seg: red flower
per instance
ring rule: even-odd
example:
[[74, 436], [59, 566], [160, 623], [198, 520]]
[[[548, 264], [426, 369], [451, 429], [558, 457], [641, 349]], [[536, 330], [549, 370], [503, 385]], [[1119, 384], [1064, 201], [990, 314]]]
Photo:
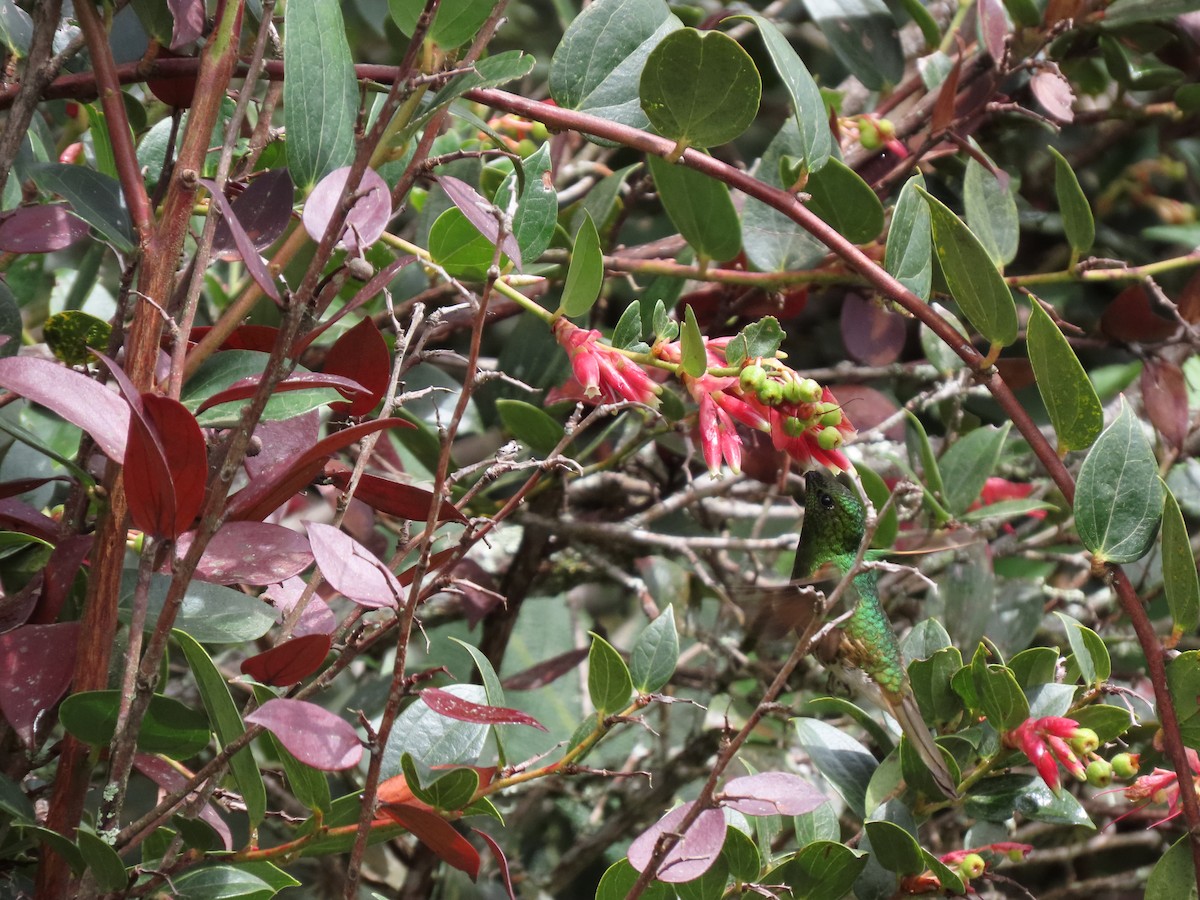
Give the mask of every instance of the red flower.
[[575, 379], [588, 399], [602, 398], [607, 402], [634, 401], [657, 407], [659, 389], [642, 368], [613, 347], [599, 343], [600, 331], [582, 329], [565, 319], [558, 319], [553, 328], [556, 339], [569, 355]]
[[1095, 733], [1091, 729], [1081, 728], [1075, 720], [1063, 717], [1050, 716], [1037, 719], [1030, 718], [1004, 736], [1004, 742], [1007, 746], [1020, 749], [1034, 765], [1042, 779], [1056, 793], [1061, 785], [1058, 768], [1060, 764], [1079, 780], [1086, 780], [1086, 768], [1078, 754], [1087, 754], [1094, 750], [1097, 742]]
[[[1177, 774], [1173, 771], [1159, 768], [1155, 768], [1151, 773], [1139, 777], [1128, 787], [1123, 790], [1126, 799], [1137, 804], [1132, 812], [1153, 803], [1166, 803], [1168, 807], [1168, 815], [1152, 824], [1151, 828], [1177, 817], [1182, 811], [1181, 790]], [[1200, 765], [1200, 758], [1195, 750], [1188, 748], [1186, 754], [1192, 773], [1192, 788], [1200, 798]]]

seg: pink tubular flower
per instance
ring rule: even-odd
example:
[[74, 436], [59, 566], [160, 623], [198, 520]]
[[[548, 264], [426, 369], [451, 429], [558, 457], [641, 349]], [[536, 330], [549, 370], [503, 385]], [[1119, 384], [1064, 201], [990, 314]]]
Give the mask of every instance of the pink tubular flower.
[[1086, 780], [1086, 767], [1075, 750], [1090, 743], [1088, 750], [1079, 750], [1084, 753], [1094, 749], [1095, 734], [1089, 729], [1081, 728], [1076, 720], [1055, 716], [1048, 716], [1037, 719], [1030, 718], [1003, 736], [1005, 745], [1022, 751], [1034, 765], [1043, 781], [1056, 793], [1061, 784], [1058, 768], [1060, 764], [1078, 780]]
[[570, 358], [573, 374], [585, 397], [590, 399], [601, 398], [607, 402], [631, 401], [657, 406], [659, 389], [642, 368], [613, 347], [599, 343], [600, 331], [580, 328], [564, 318], [557, 321], [553, 327], [555, 336]]
[[[1178, 816], [1182, 811], [1181, 790], [1177, 774], [1173, 771], [1156, 767], [1151, 773], [1139, 777], [1123, 791], [1125, 798], [1136, 805], [1130, 813], [1151, 804], [1167, 803], [1168, 812], [1165, 817], [1153, 823], [1151, 827], [1162, 824]], [[1200, 797], [1200, 760], [1195, 750], [1188, 748], [1186, 752], [1189, 765], [1192, 770], [1192, 789]]]

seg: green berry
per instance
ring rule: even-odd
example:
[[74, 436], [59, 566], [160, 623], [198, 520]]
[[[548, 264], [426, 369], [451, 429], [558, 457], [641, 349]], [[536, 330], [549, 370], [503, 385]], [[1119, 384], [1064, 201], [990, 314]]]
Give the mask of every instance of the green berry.
[[740, 383], [743, 388], [757, 392], [765, 380], [766, 376], [766, 372], [761, 365], [756, 363], [745, 366], [742, 370], [739, 376]]
[[823, 392], [821, 386], [814, 379], [808, 378], [800, 379], [800, 402], [811, 403], [815, 403], [821, 399]]
[[1099, 745], [1098, 735], [1091, 728], [1077, 728], [1069, 742], [1070, 746], [1076, 753], [1085, 754], [1095, 751]]
[[819, 420], [821, 425], [826, 426], [835, 427], [841, 425], [843, 421], [843, 417], [840, 409], [834, 409], [823, 414]]
[[783, 397], [786, 402], [794, 405], [803, 402], [802, 398], [803, 396], [801, 384], [799, 381], [793, 378], [784, 382], [783, 387]]
[[1124, 779], [1129, 779], [1135, 777], [1139, 771], [1139, 760], [1138, 755], [1125, 752], [1116, 755], [1112, 758], [1111, 763], [1114, 774], [1119, 778]]
[[817, 432], [817, 442], [820, 449], [827, 451], [831, 451], [842, 445], [844, 439], [842, 433], [835, 428], [824, 428]]
[[960, 862], [958, 868], [959, 875], [965, 880], [970, 880], [978, 877], [983, 874], [986, 869], [986, 862], [978, 853], [968, 853]]
[[530, 129], [529, 133], [532, 138], [538, 141], [546, 141], [549, 137], [549, 131], [545, 123], [538, 121], [534, 121]]
[[1095, 759], [1088, 764], [1086, 771], [1086, 778], [1089, 784], [1097, 788], [1104, 788], [1111, 784], [1113, 776], [1113, 767], [1108, 761], [1101, 759]]
[[799, 437], [805, 432], [805, 422], [795, 417], [789, 417], [784, 420], [784, 430], [787, 435], [794, 438]]
[[758, 387], [758, 396], [761, 402], [769, 406], [777, 406], [782, 402], [783, 398], [782, 387], [779, 382], [772, 380], [767, 380]]

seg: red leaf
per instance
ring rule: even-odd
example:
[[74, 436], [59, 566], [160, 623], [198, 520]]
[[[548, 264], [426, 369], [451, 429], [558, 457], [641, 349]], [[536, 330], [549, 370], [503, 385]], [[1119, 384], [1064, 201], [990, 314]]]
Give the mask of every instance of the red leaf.
[[931, 115], [930, 134], [936, 136], [940, 135], [954, 123], [958, 86], [962, 63], [962, 56], [959, 56], [943, 81]]
[[[134, 758], [134, 767], [160, 787], [163, 793], [173, 793], [183, 788], [188, 780], [163, 759], [149, 754], [137, 754]], [[218, 833], [226, 850], [231, 850], [233, 845], [232, 836], [228, 826], [209, 802], [202, 805], [198, 816]], [[189, 799], [196, 798], [196, 792], [191, 792]]]
[[[224, 350], [239, 349], [270, 353], [274, 347], [279, 330], [275, 326], [253, 325], [241, 325], [230, 334], [221, 345], [219, 349]], [[198, 343], [206, 334], [212, 330], [211, 326], [198, 326], [193, 328], [189, 334], [189, 341]]]
[[368, 550], [348, 535], [332, 526], [308, 522], [307, 528], [313, 553], [322, 575], [335, 590], [360, 605], [373, 608], [384, 607], [396, 607], [405, 597], [404, 590], [389, 570]]
[[1066, 124], [1072, 122], [1074, 117], [1073, 106], [1075, 95], [1070, 83], [1061, 73], [1054, 63], [1045, 63], [1035, 72], [1030, 81], [1031, 93], [1050, 118], [1059, 123]]
[[381, 805], [381, 811], [408, 830], [447, 864], [468, 874], [473, 880], [477, 878], [481, 861], [478, 851], [449, 823], [438, 814], [407, 804], [389, 804]]
[[258, 450], [257, 454], [245, 458], [243, 465], [252, 480], [256, 479], [275, 466], [289, 462], [302, 454], [319, 440], [321, 428], [321, 412], [315, 409], [301, 415], [284, 420], [260, 421], [255, 430], [255, 440], [253, 444]]
[[1004, 44], [1008, 29], [1008, 25], [1005, 13], [1000, 0], [979, 0], [977, 8], [977, 15], [980, 21], [980, 30], [988, 53], [997, 64], [1003, 61], [1004, 53]]
[[1140, 285], [1132, 285], [1124, 290], [1110, 303], [1101, 316], [1101, 330], [1108, 336], [1120, 341], [1144, 343], [1158, 343], [1172, 336], [1178, 329], [1178, 324], [1158, 315], [1154, 310], [1145, 289]]
[[118, 396], [87, 376], [54, 362], [33, 357], [18, 357], [0, 358], [0, 386], [48, 408], [91, 435], [103, 453], [116, 462], [123, 462], [130, 417], [128, 404]]
[[[496, 208], [465, 182], [452, 176], [440, 176], [437, 180], [450, 199], [476, 229], [495, 246], [500, 235], [500, 225]], [[519, 271], [523, 268], [519, 245], [511, 231], [505, 233], [501, 249], [513, 262]]]
[[0, 526], [7, 530], [15, 531], [37, 537], [49, 543], [54, 543], [58, 536], [58, 523], [54, 520], [21, 501], [13, 499], [0, 500]]
[[426, 688], [420, 692], [421, 699], [430, 709], [447, 718], [462, 721], [494, 725], [505, 724], [529, 725], [543, 731], [548, 730], [533, 717], [514, 709], [474, 703], [437, 688]]
[[44, 575], [38, 572], [17, 592], [0, 594], [0, 634], [10, 632], [24, 625], [30, 621], [42, 595]]
[[390, 381], [390, 357], [386, 342], [371, 317], [367, 315], [356, 325], [340, 337], [328, 351], [322, 370], [325, 374], [345, 377], [366, 388], [367, 393], [356, 397], [342, 391], [350, 402], [329, 404], [332, 410], [351, 416], [361, 416], [369, 413], [384, 396]]
[[290, 753], [303, 763], [324, 771], [339, 771], [354, 767], [360, 760], [363, 746], [352, 726], [338, 716], [313, 703], [288, 699], [273, 699], [245, 717], [245, 721], [260, 725], [270, 731]]
[[247, 271], [265, 294], [278, 304], [281, 298], [273, 276], [228, 200], [214, 182], [207, 179], [199, 179], [200, 183], [208, 190], [211, 202], [215, 203], [221, 214], [221, 222], [228, 226]]
[[[203, 434], [193, 414], [177, 400], [156, 394], [147, 393], [142, 395], [143, 414], [157, 434], [165, 455], [175, 495], [175, 516], [171, 536], [176, 537], [191, 526], [202, 506], [208, 474], [207, 449]], [[131, 477], [127, 471], [126, 480]]]
[[1189, 429], [1189, 412], [1186, 380], [1180, 368], [1172, 362], [1148, 358], [1144, 365], [1140, 380], [1143, 400], [1149, 419], [1165, 443], [1176, 449], [1181, 449]]
[[65, 695], [73, 676], [79, 630], [79, 622], [27, 625], [0, 635], [0, 711], [29, 748], [36, 749], [38, 731], [44, 731], [51, 723], [49, 718], [41, 718]]
[[[231, 208], [257, 253], [273, 244], [284, 232], [291, 218], [295, 191], [287, 169], [277, 169], [259, 173], [242, 192], [232, 199]], [[232, 230], [223, 217], [215, 232], [213, 242], [214, 253], [223, 260], [230, 261], [241, 259], [242, 255], [235, 247], [236, 241]], [[267, 326], [249, 326], [260, 328]]]
[[[296, 624], [293, 633], [297, 637], [312, 634], [332, 634], [337, 625], [336, 618], [328, 606], [320, 597], [311, 596]], [[269, 586], [263, 595], [285, 615], [291, 611], [299, 601], [306, 588], [305, 582], [298, 578], [290, 578], [279, 584]]]
[[755, 816], [783, 815], [788, 816], [802, 815], [828, 802], [828, 798], [799, 776], [782, 772], [767, 772], [733, 779], [726, 784], [720, 798], [723, 804], [746, 815]]
[[843, 301], [840, 319], [841, 332], [847, 352], [856, 360], [867, 365], [881, 366], [895, 362], [902, 352], [907, 336], [907, 326], [904, 318], [856, 294], [848, 294]]
[[[125, 461], [125, 485], [131, 517], [136, 528], [156, 536], [174, 538], [191, 526], [201, 508], [208, 473], [206, 447], [203, 435], [193, 415], [177, 400], [145, 392], [131, 406], [132, 412]], [[104, 358], [124, 390], [133, 388], [110, 360]]]
[[[356, 198], [347, 215], [337, 246], [358, 255], [377, 241], [384, 231], [391, 216], [391, 199], [388, 185], [378, 173], [369, 168], [364, 171], [361, 181], [354, 193]], [[347, 166], [335, 170], [327, 175], [314, 187], [304, 206], [301, 222], [314, 242], [320, 242], [340, 203], [351, 167]]]
[[[278, 393], [316, 388], [334, 388], [344, 395], [361, 395], [369, 393], [367, 388], [348, 378], [318, 373], [301, 373], [289, 376], [278, 383], [273, 389], [273, 393]], [[249, 398], [255, 394], [263, 376], [256, 375], [238, 380], [227, 388], [205, 399], [197, 409], [197, 414], [221, 404]]]
[[358, 292], [351, 301], [342, 306], [318, 326], [297, 340], [293, 346], [293, 355], [298, 356], [314, 341], [328, 329], [346, 315], [369, 301], [374, 299], [392, 282], [399, 271], [416, 260], [415, 256], [405, 256], [397, 259], [377, 272]]
[[168, 7], [174, 18], [170, 49], [175, 50], [198, 39], [202, 36], [205, 22], [205, 5], [204, 0], [167, 0]]
[[0, 483], [0, 499], [10, 498], [33, 490], [45, 484], [55, 481], [61, 481], [69, 484], [72, 481], [64, 476], [55, 476], [44, 478], [29, 478]]
[[74, 582], [75, 577], [91, 549], [94, 539], [93, 535], [71, 535], [60, 541], [53, 550], [44, 571], [45, 576], [41, 596], [31, 620], [33, 624], [47, 624], [55, 621]]
[[262, 520], [310, 482], [320, 471], [326, 458], [336, 451], [353, 443], [368, 434], [389, 428], [414, 428], [413, 424], [401, 418], [388, 418], [361, 423], [333, 434], [311, 446], [297, 457], [283, 462], [257, 478], [231, 498], [228, 508], [228, 517], [232, 520]]
[[551, 683], [577, 667], [589, 654], [588, 648], [579, 648], [565, 652], [505, 679], [502, 684], [505, 690], [533, 690]]
[[[413, 521], [424, 522], [428, 520], [434, 498], [433, 493], [425, 489], [365, 473], [360, 479], [354, 497], [382, 513]], [[469, 519], [451, 503], [443, 500], [439, 508], [438, 522], [453, 521], [465, 524]], [[334, 464], [326, 467], [326, 473], [333, 484], [344, 490], [350, 482], [350, 471], [343, 466], [332, 471]]]
[[[458, 552], [458, 548], [452, 547], [431, 554], [427, 574], [438, 569], [448, 560], [454, 557]], [[406, 587], [412, 583], [416, 573], [416, 566], [413, 566], [396, 576], [399, 584]]]
[[[705, 873], [720, 854], [725, 839], [726, 823], [721, 810], [713, 808], [704, 810], [666, 855], [656, 874], [657, 880], [670, 883], [680, 883], [694, 880]], [[676, 833], [678, 825], [694, 804], [689, 802], [673, 810], [636, 838], [629, 847], [627, 856], [631, 865], [640, 872], [644, 871], [652, 856], [659, 836], [665, 833]]]
[[65, 249], [85, 237], [89, 230], [88, 224], [71, 213], [65, 204], [48, 204], [39, 206], [21, 207], [6, 214], [0, 222], [0, 250], [15, 253], [45, 253]]
[[[265, 585], [277, 583], [298, 574], [312, 564], [313, 556], [307, 540], [304, 536], [288, 528], [268, 523], [236, 521], [227, 523], [218, 530], [207, 545], [197, 568], [197, 575], [200, 579], [221, 584], [236, 584]], [[195, 535], [192, 531], [179, 536], [175, 553], [180, 559], [186, 554]]]
[[491, 851], [496, 862], [503, 882], [510, 900], [516, 900], [511, 878], [509, 867], [506, 857], [499, 845], [488, 833], [473, 827], [474, 832], [479, 835]]
[[[846, 384], [830, 387], [846, 415], [850, 417], [859, 431], [867, 431], [887, 420], [897, 412], [898, 408], [894, 401], [876, 389], [861, 385]], [[894, 423], [884, 435], [890, 439], [904, 441], [904, 427], [902, 419]]]
[[243, 661], [240, 667], [241, 672], [250, 676], [260, 683], [275, 686], [288, 686], [298, 683], [321, 668], [332, 644], [332, 636], [328, 634], [311, 634], [292, 638], [265, 651]]

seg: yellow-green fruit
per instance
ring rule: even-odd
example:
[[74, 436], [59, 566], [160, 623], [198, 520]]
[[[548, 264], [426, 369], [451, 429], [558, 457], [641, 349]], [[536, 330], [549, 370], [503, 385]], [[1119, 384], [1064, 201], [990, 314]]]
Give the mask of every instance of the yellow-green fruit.
[[1113, 767], [1108, 761], [1101, 759], [1097, 759], [1088, 764], [1086, 771], [1086, 776], [1088, 783], [1094, 787], [1100, 788], [1104, 788], [1111, 784], [1113, 776]]
[[959, 864], [958, 871], [961, 877], [965, 880], [970, 880], [978, 877], [983, 874], [986, 869], [986, 863], [980, 855], [975, 853], [970, 853], [963, 857]]

